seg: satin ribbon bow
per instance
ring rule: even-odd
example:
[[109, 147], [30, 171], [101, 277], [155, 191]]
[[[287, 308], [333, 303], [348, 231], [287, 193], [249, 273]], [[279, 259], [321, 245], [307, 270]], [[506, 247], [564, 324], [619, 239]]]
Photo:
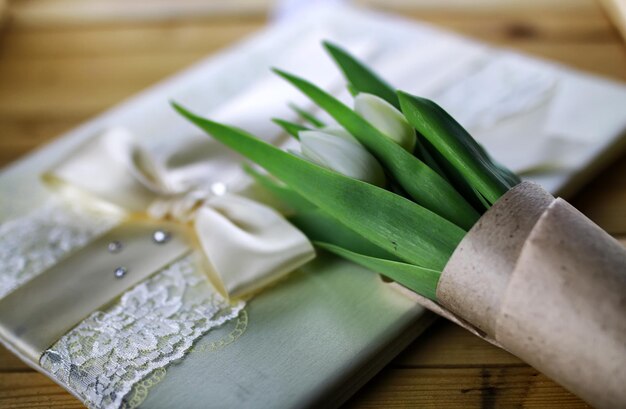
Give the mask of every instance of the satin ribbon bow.
[[315, 255], [313, 247], [307, 238], [272, 208], [243, 196], [228, 192], [214, 193], [193, 175], [194, 164], [201, 164], [202, 160], [193, 157], [193, 153], [182, 150], [173, 153], [170, 157], [176, 157], [176, 162], [181, 163], [181, 156], [189, 156], [186, 166], [175, 169], [167, 168], [168, 158], [158, 160], [136, 143], [132, 134], [123, 129], [112, 129], [82, 145], [45, 175], [44, 179], [58, 187], [76, 189], [90, 197], [123, 210], [128, 216], [128, 222], [132, 222], [132, 216], [148, 217], [158, 219], [171, 219], [191, 225], [208, 267], [207, 272], [216, 289], [226, 296], [241, 297], [255, 293], [311, 260]]

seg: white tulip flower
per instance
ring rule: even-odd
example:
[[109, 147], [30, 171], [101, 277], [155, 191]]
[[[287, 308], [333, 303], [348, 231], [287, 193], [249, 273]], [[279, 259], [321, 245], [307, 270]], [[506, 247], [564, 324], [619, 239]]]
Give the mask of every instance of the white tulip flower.
[[355, 111], [382, 133], [411, 153], [416, 145], [416, 135], [414, 130], [400, 111], [383, 99], [374, 95], [366, 93], [359, 93], [354, 99], [354, 105]]
[[379, 186], [384, 186], [385, 182], [384, 170], [375, 158], [353, 137], [343, 129], [330, 127], [319, 130], [309, 130], [299, 132], [301, 152], [296, 154], [314, 163], [349, 177], [370, 183]]

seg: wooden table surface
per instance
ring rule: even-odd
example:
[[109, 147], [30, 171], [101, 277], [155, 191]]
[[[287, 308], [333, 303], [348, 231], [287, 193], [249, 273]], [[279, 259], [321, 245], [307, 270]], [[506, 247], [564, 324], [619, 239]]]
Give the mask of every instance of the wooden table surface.
[[[153, 2], [153, 6], [146, 7], [147, 1], [127, 2], [108, 0], [77, 1], [73, 0], [22, 0], [8, 3], [8, 11], [2, 12], [4, 1], [0, 0], [0, 164], [6, 164], [118, 102], [218, 49], [225, 47], [265, 25], [269, 0]], [[513, 356], [490, 345], [448, 322], [440, 320], [370, 382], [347, 403], [347, 407], [494, 408], [582, 408], [588, 406], [543, 375]], [[626, 54], [623, 41], [599, 5], [590, 0], [514, 0], [505, 4], [496, 0], [458, 1], [425, 1], [418, 7], [408, 0], [365, 2], [376, 8], [392, 8], [403, 15], [428, 21], [487, 42], [512, 48], [615, 79], [626, 80]], [[45, 377], [31, 370], [0, 346], [0, 408], [58, 408], [81, 407], [80, 403]], [[626, 154], [581, 190], [572, 203], [626, 244]], [[179, 6], [172, 18], [171, 3]]]

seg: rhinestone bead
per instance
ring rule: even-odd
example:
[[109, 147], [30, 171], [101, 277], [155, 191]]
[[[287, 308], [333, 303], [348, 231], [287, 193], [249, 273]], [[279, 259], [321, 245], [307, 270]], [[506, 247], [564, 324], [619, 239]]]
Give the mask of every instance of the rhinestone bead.
[[158, 244], [163, 244], [167, 243], [170, 239], [172, 235], [168, 232], [164, 230], [157, 230], [153, 232], [152, 237], [153, 241]]
[[128, 272], [128, 271], [126, 268], [122, 267], [118, 267], [114, 270], [114, 274], [116, 278], [120, 279], [124, 277]]
[[212, 193], [217, 196], [221, 196], [225, 194], [227, 190], [227, 189], [226, 185], [220, 182], [217, 182], [212, 184], [210, 188]]
[[107, 248], [108, 252], [113, 254], [118, 253], [123, 249], [123, 246], [121, 242], [119, 241], [113, 241], [109, 243], [108, 242]]

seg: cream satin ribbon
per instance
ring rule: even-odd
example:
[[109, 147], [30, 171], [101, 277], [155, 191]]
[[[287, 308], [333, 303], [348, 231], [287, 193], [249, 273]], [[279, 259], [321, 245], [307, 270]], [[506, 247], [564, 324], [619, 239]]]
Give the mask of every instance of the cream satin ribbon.
[[[87, 197], [120, 209], [127, 214], [127, 223], [138, 217], [172, 220], [192, 226], [197, 243], [206, 261], [205, 270], [216, 289], [226, 296], [238, 298], [253, 294], [314, 258], [314, 249], [307, 238], [272, 208], [243, 196], [227, 192], [214, 193], [189, 171], [189, 178], [185, 178], [185, 169], [196, 169], [203, 164], [190, 152], [179, 150], [168, 157], [186, 165], [176, 169], [168, 168], [168, 158], [157, 159], [137, 144], [132, 134], [124, 129], [113, 129], [85, 143], [43, 176], [44, 180], [58, 188], [85, 193]], [[187, 162], [180, 158], [186, 155], [190, 158]]]

